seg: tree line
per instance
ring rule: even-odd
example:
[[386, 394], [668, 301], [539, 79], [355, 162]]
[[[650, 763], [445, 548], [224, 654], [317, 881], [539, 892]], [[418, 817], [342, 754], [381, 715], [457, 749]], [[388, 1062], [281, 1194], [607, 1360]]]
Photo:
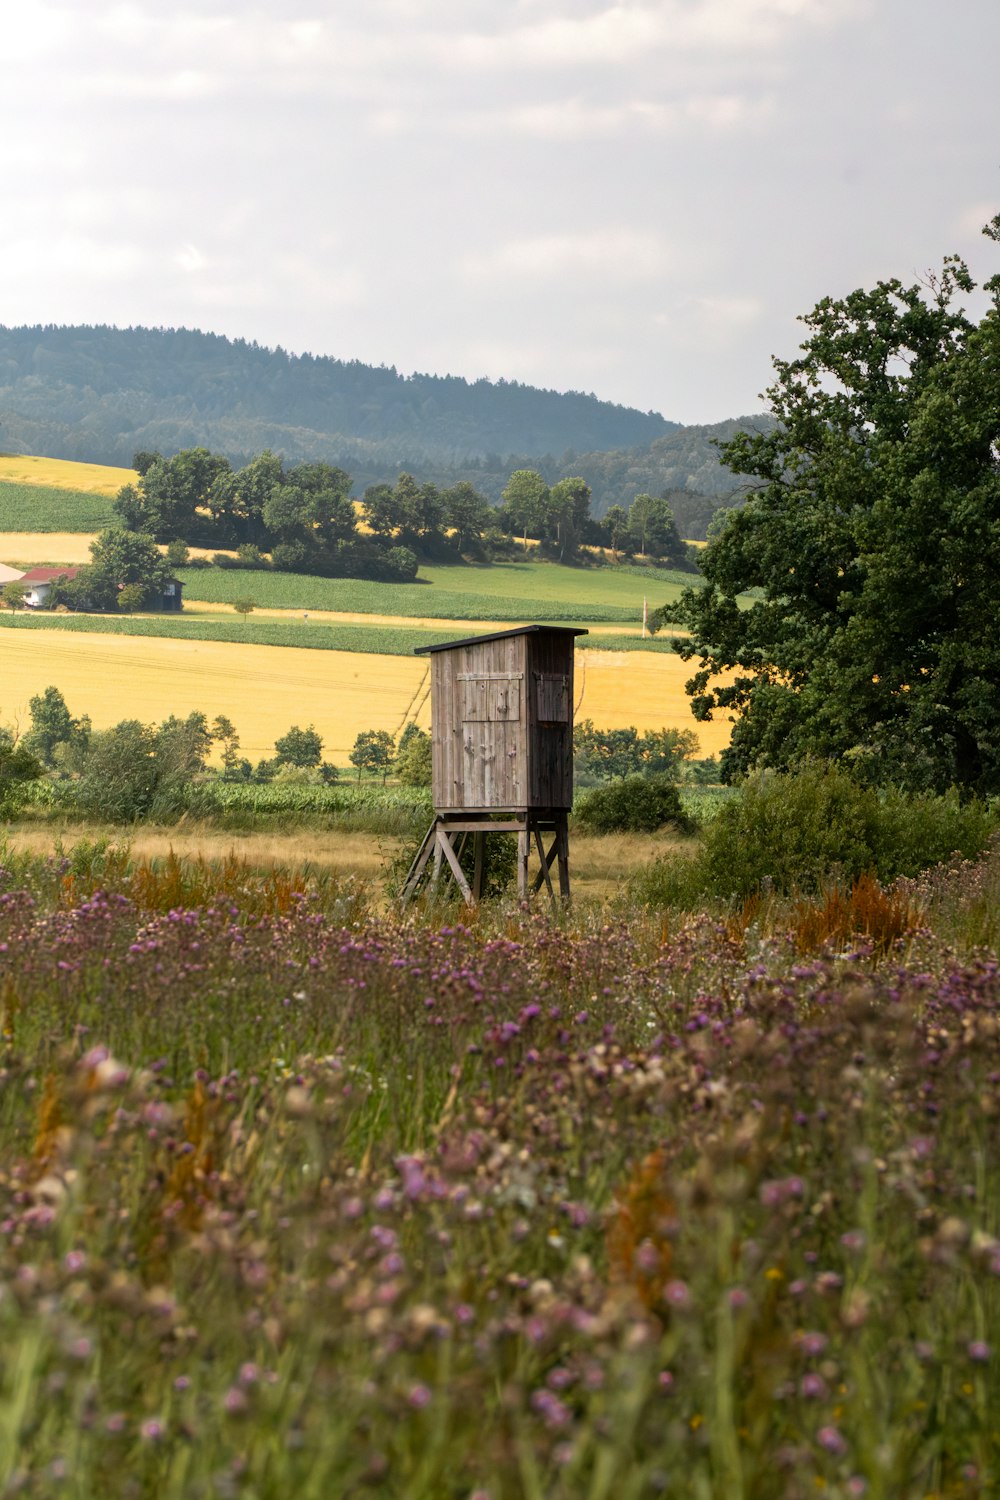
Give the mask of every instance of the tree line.
[[[313, 725], [293, 725], [274, 741], [274, 754], [253, 764], [242, 754], [239, 731], [228, 716], [219, 714], [211, 722], [204, 712], [194, 711], [182, 719], [172, 714], [157, 725], [127, 718], [105, 730], [95, 731], [88, 715], [73, 716], [60, 689], [50, 686], [29, 700], [29, 725], [22, 737], [0, 725], [0, 815], [9, 816], [17, 809], [29, 784], [45, 776], [74, 783], [74, 802], [84, 814], [116, 822], [174, 818], [184, 811], [190, 785], [215, 776], [225, 782], [267, 784], [275, 781], [332, 786], [340, 780], [340, 768], [323, 757], [324, 741]], [[404, 786], [430, 786], [430, 735], [409, 722], [398, 738], [383, 730], [361, 731], [348, 757], [358, 774], [386, 779], [391, 771]], [[220, 763], [216, 769], [208, 764], [214, 746]]]
[[[267, 432], [317, 439], [328, 454], [333, 443], [353, 440], [360, 453], [367, 446], [444, 462], [486, 454], [558, 453], [587, 446], [611, 448], [647, 443], [679, 427], [654, 411], [643, 412], [578, 391], [555, 392], [512, 381], [401, 373], [394, 367], [284, 351], [197, 330], [38, 325], [0, 328], [0, 389], [5, 407], [38, 423], [49, 420], [106, 430], [107, 440], [132, 438], [129, 448], [165, 445], [153, 435], [159, 425], [180, 437], [177, 447], [197, 446], [211, 428], [226, 428], [230, 456], [277, 443]], [[206, 433], [193, 442], [184, 433]]]
[[518, 469], [509, 478], [497, 507], [465, 480], [444, 490], [403, 471], [394, 483], [368, 486], [357, 508], [352, 498], [352, 476], [327, 462], [286, 465], [280, 456], [266, 451], [236, 470], [225, 456], [194, 448], [169, 457], [150, 451], [138, 451], [132, 459], [139, 478], [119, 491], [112, 508], [125, 531], [164, 543], [236, 549], [245, 565], [263, 565], [266, 553], [275, 569], [327, 576], [355, 576], [402, 580], [414, 578], [420, 560], [482, 560], [509, 554], [512, 537], [537, 541], [544, 555], [564, 563], [579, 561], [583, 546], [607, 547], [618, 558], [637, 555], [684, 568], [691, 561], [665, 496], [636, 495], [628, 508], [614, 507], [602, 521], [592, 517], [590, 488], [579, 475], [548, 484], [538, 470]]
[[[156, 725], [129, 718], [96, 732], [88, 715], [73, 716], [61, 690], [51, 685], [29, 700], [29, 725], [22, 736], [0, 726], [0, 815], [14, 813], [28, 785], [43, 776], [74, 783], [74, 802], [85, 814], [115, 822], [174, 818], [185, 810], [190, 784], [215, 777], [226, 783], [266, 785], [275, 782], [332, 787], [341, 781], [341, 768], [324, 758], [324, 740], [313, 724], [292, 726], [274, 741], [274, 753], [253, 763], [243, 754], [238, 729], [228, 716], [194, 711], [182, 719], [172, 714]], [[665, 729], [640, 733], [633, 727], [599, 730], [589, 718], [575, 726], [573, 743], [577, 778], [582, 786], [633, 783], [635, 779], [700, 782], [717, 780], [717, 761], [697, 759], [698, 741], [693, 731]], [[410, 720], [397, 736], [379, 727], [360, 731], [347, 757], [360, 782], [365, 775], [385, 782], [390, 774], [404, 787], [431, 787], [432, 743], [430, 734]], [[215, 748], [217, 765], [208, 763]]]

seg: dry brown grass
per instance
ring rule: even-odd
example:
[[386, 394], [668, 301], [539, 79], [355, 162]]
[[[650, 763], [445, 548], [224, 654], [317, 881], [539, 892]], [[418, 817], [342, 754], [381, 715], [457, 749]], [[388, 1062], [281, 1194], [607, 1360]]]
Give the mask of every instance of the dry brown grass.
[[332, 870], [366, 879], [380, 878], [385, 854], [394, 853], [399, 841], [359, 832], [323, 831], [300, 828], [288, 833], [223, 831], [198, 825], [129, 828], [61, 823], [30, 824], [26, 822], [12, 825], [3, 835], [13, 849], [42, 856], [51, 855], [59, 843], [67, 849], [79, 841], [107, 841], [114, 846], [127, 846], [134, 860], [146, 861], [167, 858], [171, 853], [184, 860], [223, 861], [232, 855], [256, 867], [277, 867], [295, 872], [307, 868]]
[[816, 901], [798, 901], [793, 909], [793, 928], [797, 949], [803, 953], [816, 952], [831, 944], [842, 944], [856, 937], [869, 938], [876, 952], [886, 953], [921, 924], [922, 913], [909, 896], [897, 890], [883, 888], [874, 876], [865, 873], [854, 882], [849, 892], [834, 887]]
[[650, 834], [618, 834], [598, 836], [573, 836], [570, 841], [570, 864], [572, 888], [575, 896], [605, 902], [622, 893], [626, 879], [666, 853], [683, 852], [694, 847], [693, 843], [670, 831]]
[[[274, 868], [293, 873], [308, 869], [330, 871], [370, 882], [378, 889], [389, 864], [402, 847], [402, 839], [360, 832], [313, 830], [302, 826], [286, 833], [226, 831], [186, 822], [170, 827], [141, 826], [136, 829], [75, 823], [71, 821], [36, 823], [25, 820], [5, 830], [4, 837], [13, 849], [47, 857], [59, 846], [67, 850], [82, 840], [94, 843], [103, 840], [116, 847], [126, 847], [135, 861], [165, 860], [172, 855], [187, 861], [207, 860], [221, 863], [233, 857], [259, 868]], [[570, 864], [574, 898], [590, 903], [602, 903], [619, 895], [628, 876], [667, 851], [686, 847], [684, 841], [666, 833], [653, 835], [585, 837], [570, 838]]]

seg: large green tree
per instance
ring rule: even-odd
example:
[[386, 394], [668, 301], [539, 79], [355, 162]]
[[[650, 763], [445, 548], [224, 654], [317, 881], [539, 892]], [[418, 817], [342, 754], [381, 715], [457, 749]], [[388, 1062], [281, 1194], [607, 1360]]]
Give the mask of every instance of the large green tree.
[[[916, 788], [1000, 791], [1000, 275], [986, 282], [987, 309], [977, 325], [960, 304], [975, 289], [966, 264], [950, 256], [941, 273], [909, 287], [894, 280], [820, 304], [803, 320], [810, 332], [797, 359], [774, 361], [777, 379], [768, 392], [778, 424], [771, 432], [739, 435], [722, 450], [729, 468], [757, 482], [744, 507], [731, 513], [704, 553], [705, 588], [688, 590], [669, 617], [691, 632], [676, 648], [700, 667], [688, 685], [699, 720], [723, 711], [736, 721], [723, 769], [730, 778], [756, 765], [784, 768], [807, 756], [842, 757], [865, 779]], [[1000, 242], [1000, 215], [984, 232]]]
[[44, 765], [51, 767], [55, 764], [55, 752], [59, 746], [66, 745], [85, 751], [91, 732], [91, 722], [88, 715], [76, 720], [72, 717], [62, 693], [55, 686], [49, 686], [40, 694], [29, 698], [30, 728], [24, 739], [25, 748], [40, 759]]
[[182, 450], [170, 459], [144, 452], [134, 455], [141, 476], [138, 486], [126, 485], [119, 492], [112, 507], [127, 529], [151, 533], [158, 541], [189, 537], [199, 529], [198, 511], [209, 506], [213, 484], [222, 476], [230, 473], [230, 465], [227, 459], [204, 448]]
[[78, 600], [85, 600], [97, 609], [110, 612], [117, 609], [120, 588], [135, 584], [141, 591], [141, 603], [148, 607], [158, 607], [171, 576], [170, 566], [157, 547], [152, 536], [144, 533], [117, 529], [108, 529], [98, 534], [90, 548], [92, 560], [73, 580], [70, 592]]
[[541, 474], [534, 470], [515, 470], [511, 475], [501, 497], [505, 516], [512, 527], [521, 530], [525, 548], [529, 531], [534, 536], [540, 536], [544, 526], [549, 495], [549, 488]]

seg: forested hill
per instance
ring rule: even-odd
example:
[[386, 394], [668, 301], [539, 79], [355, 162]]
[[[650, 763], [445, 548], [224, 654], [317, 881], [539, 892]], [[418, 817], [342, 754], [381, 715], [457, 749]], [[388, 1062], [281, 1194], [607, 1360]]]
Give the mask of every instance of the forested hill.
[[562, 394], [512, 382], [401, 374], [394, 369], [325, 357], [301, 356], [196, 331], [135, 328], [38, 326], [0, 329], [0, 443], [79, 460], [128, 463], [138, 447], [172, 451], [202, 445], [241, 461], [269, 446], [294, 459], [338, 459], [341, 463], [448, 464], [496, 454], [562, 455], [566, 450], [626, 448], [648, 443], [678, 427], [654, 412], [644, 413], [576, 392]]

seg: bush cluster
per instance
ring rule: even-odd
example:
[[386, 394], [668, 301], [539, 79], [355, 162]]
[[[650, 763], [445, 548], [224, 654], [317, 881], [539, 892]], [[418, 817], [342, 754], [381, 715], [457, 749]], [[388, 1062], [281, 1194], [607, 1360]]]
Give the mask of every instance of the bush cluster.
[[702, 831], [701, 848], [693, 858], [664, 857], [635, 879], [635, 893], [652, 905], [685, 905], [706, 898], [748, 898], [765, 891], [783, 894], [812, 892], [831, 881], [852, 882], [869, 872], [885, 883], [902, 876], [911, 877], [956, 853], [970, 859], [982, 851], [998, 825], [997, 810], [978, 800], [961, 802], [957, 795], [908, 794], [894, 788], [883, 792], [856, 783], [843, 769], [813, 761], [792, 773], [761, 772], [747, 780], [738, 796], [724, 804]]
[[635, 774], [613, 783], [588, 790], [577, 803], [574, 814], [575, 826], [585, 832], [596, 834], [623, 832], [652, 832], [670, 823], [686, 829], [690, 826], [681, 804], [678, 791], [671, 775], [664, 772], [646, 776]]

